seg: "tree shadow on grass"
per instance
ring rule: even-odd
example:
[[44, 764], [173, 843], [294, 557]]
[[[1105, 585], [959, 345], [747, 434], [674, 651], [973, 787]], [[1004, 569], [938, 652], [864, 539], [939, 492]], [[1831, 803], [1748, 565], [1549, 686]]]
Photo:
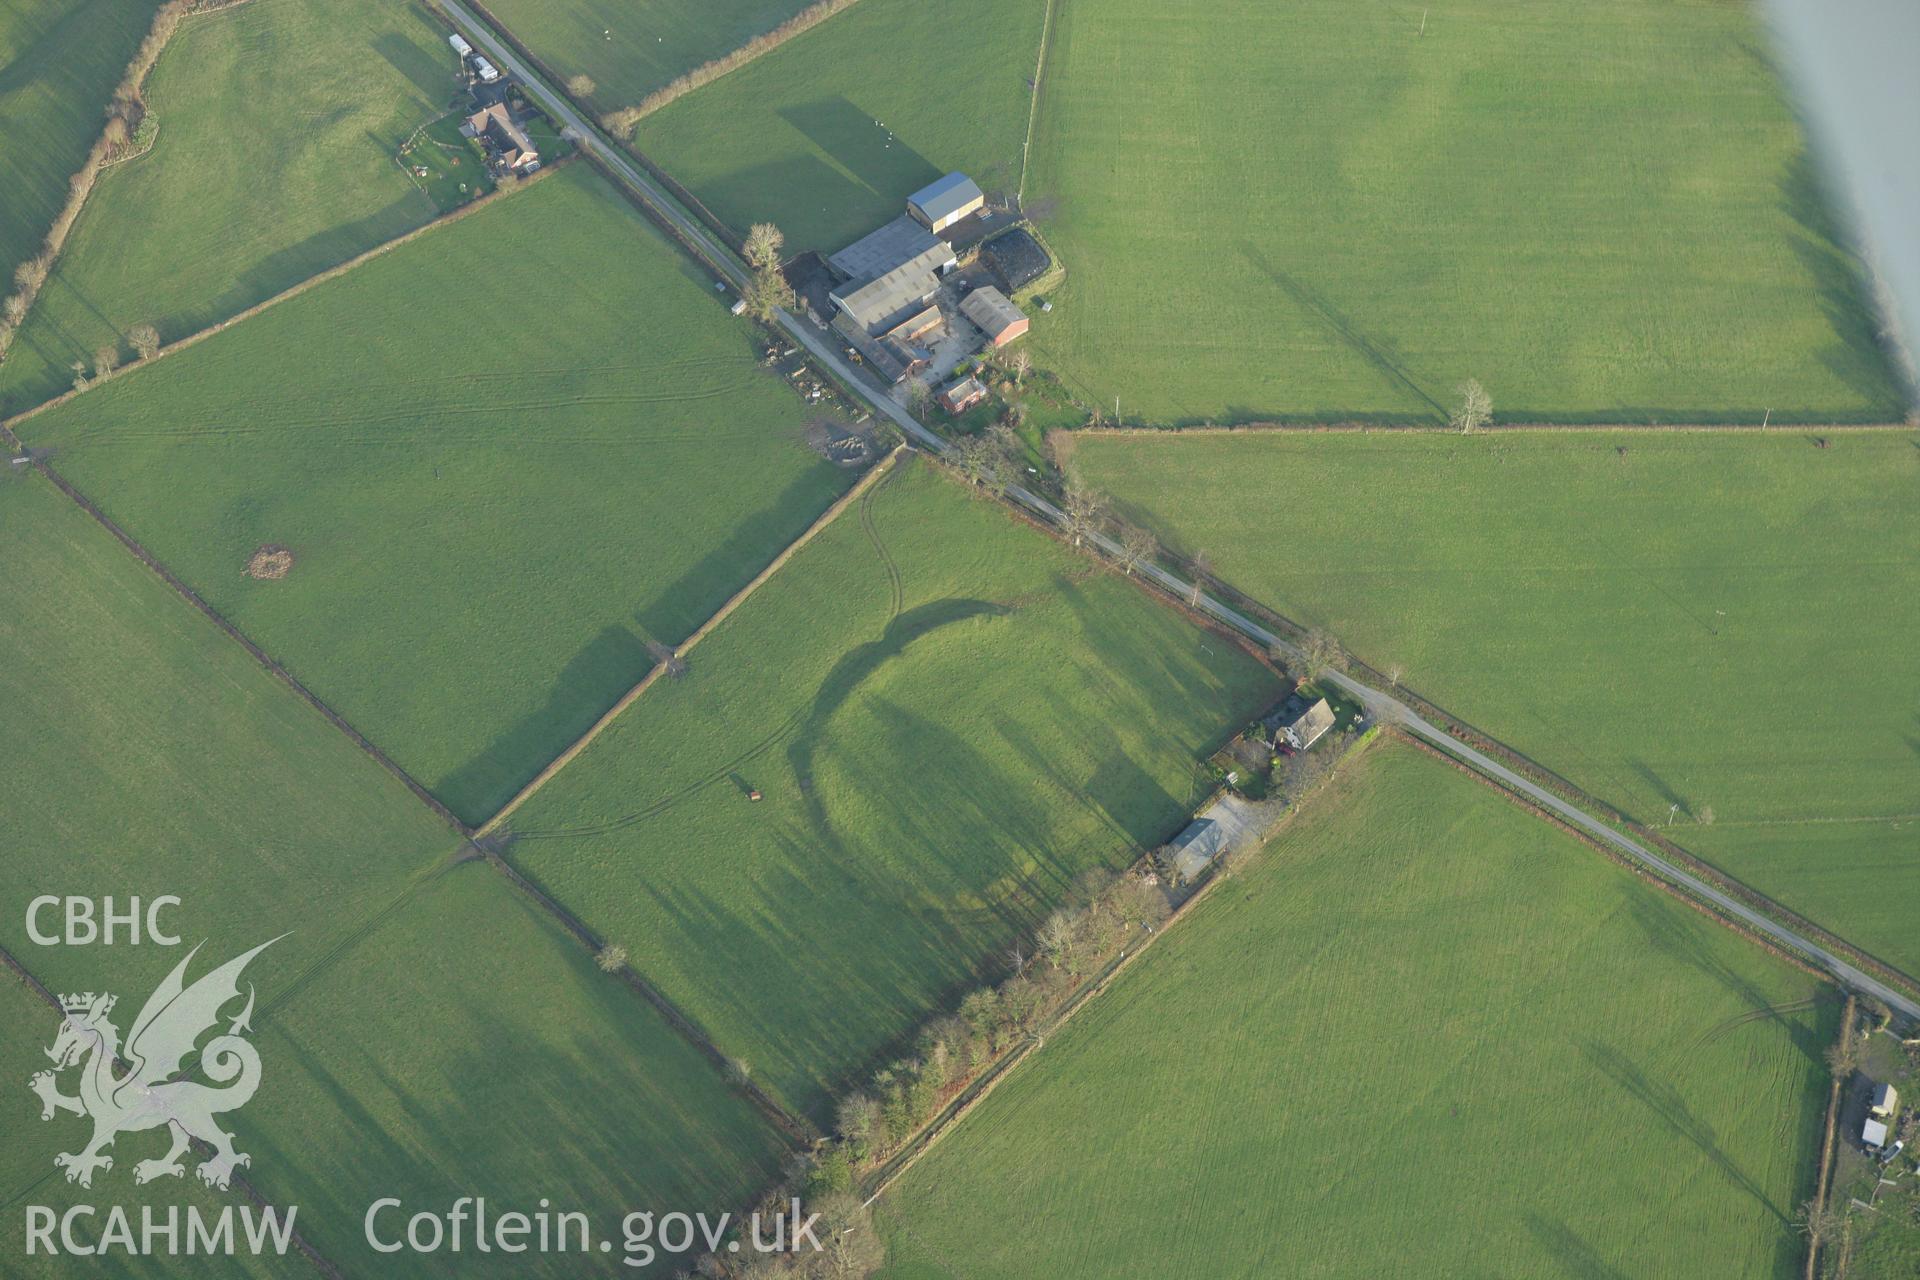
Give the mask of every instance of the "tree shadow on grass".
[[[1647, 944], [1659, 955], [1681, 962], [1709, 978], [1737, 998], [1749, 1011], [1760, 1012], [1774, 1008], [1771, 995], [1730, 965], [1717, 953], [1705, 931], [1714, 927], [1638, 884], [1621, 885], [1628, 917], [1638, 926]], [[1809, 1061], [1820, 1061], [1825, 1049], [1812, 1029], [1791, 1018], [1780, 1018], [1781, 1024], [1793, 1043]]]
[[1591, 1040], [1580, 1047], [1586, 1060], [1673, 1133], [1691, 1143], [1732, 1183], [1784, 1225], [1789, 1221], [1787, 1213], [1770, 1200], [1764, 1188], [1738, 1167], [1720, 1147], [1714, 1127], [1693, 1113], [1683, 1094], [1670, 1083], [1654, 1079], [1617, 1048]]
[[1529, 1212], [1523, 1216], [1526, 1227], [1537, 1243], [1553, 1258], [1561, 1273], [1577, 1280], [1629, 1280], [1628, 1274], [1605, 1260], [1589, 1242], [1572, 1230], [1565, 1221], [1548, 1219], [1538, 1214]]

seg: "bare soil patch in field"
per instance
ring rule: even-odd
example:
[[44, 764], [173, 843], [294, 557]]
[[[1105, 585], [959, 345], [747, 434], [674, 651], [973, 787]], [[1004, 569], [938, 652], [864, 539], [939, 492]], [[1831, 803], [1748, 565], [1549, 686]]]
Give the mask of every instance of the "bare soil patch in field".
[[246, 571], [249, 576], [258, 580], [277, 580], [285, 578], [294, 565], [294, 556], [288, 548], [271, 544], [260, 546], [250, 557]]

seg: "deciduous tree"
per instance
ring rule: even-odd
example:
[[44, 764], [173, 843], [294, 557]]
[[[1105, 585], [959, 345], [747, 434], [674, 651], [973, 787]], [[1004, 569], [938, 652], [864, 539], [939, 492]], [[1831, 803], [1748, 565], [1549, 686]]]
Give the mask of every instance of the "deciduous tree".
[[1485, 426], [1491, 417], [1492, 403], [1489, 394], [1478, 380], [1470, 378], [1459, 386], [1460, 405], [1450, 416], [1451, 425], [1464, 434], [1469, 434]]
[[778, 264], [785, 236], [775, 224], [764, 222], [752, 226], [743, 243], [743, 256], [749, 264], [757, 270]]
[[1339, 662], [1342, 656], [1342, 650], [1337, 640], [1325, 629], [1315, 628], [1308, 632], [1301, 645], [1301, 653], [1305, 677], [1308, 682], [1317, 681], [1326, 670]]
[[1153, 559], [1158, 553], [1157, 543], [1153, 535], [1145, 529], [1135, 526], [1129, 526], [1123, 530], [1120, 540], [1121, 552], [1119, 559], [1125, 573], [1130, 577], [1137, 568]]

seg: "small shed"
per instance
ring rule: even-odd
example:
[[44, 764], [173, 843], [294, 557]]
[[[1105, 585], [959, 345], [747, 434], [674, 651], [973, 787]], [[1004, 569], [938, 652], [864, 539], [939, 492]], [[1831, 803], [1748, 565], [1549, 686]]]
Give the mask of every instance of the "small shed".
[[989, 285], [975, 289], [960, 305], [962, 314], [985, 332], [994, 347], [1003, 347], [1027, 333], [1030, 321], [999, 289]]
[[1883, 1118], [1891, 1117], [1897, 1108], [1899, 1100], [1897, 1090], [1894, 1086], [1888, 1083], [1883, 1083], [1875, 1085], [1871, 1099], [1871, 1114]]
[[1863, 1145], [1870, 1150], [1878, 1150], [1885, 1147], [1888, 1136], [1888, 1127], [1884, 1121], [1876, 1119], [1867, 1119], [1864, 1124], [1862, 1134]]
[[963, 413], [986, 398], [988, 390], [977, 378], [970, 375], [950, 383], [938, 393], [937, 400], [948, 413], [956, 415]]
[[930, 230], [937, 233], [984, 207], [984, 193], [972, 180], [962, 173], [952, 172], [914, 193], [908, 199], [909, 213]]
[[1226, 832], [1220, 823], [1211, 818], [1197, 818], [1167, 845], [1169, 862], [1176, 877], [1183, 882], [1190, 882], [1202, 872], [1226, 846]]

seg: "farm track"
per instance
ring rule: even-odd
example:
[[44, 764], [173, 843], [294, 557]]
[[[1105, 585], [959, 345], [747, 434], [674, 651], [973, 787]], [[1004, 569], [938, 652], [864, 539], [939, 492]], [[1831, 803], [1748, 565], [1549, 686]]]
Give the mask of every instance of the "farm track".
[[891, 556], [878, 532], [875, 520], [871, 510], [873, 499], [879, 488], [877, 484], [862, 499], [860, 505], [860, 515], [862, 527], [880, 559], [889, 580], [891, 593], [890, 619], [899, 616], [904, 606], [904, 593], [902, 577], [896, 561]]
[[1816, 998], [1810, 998], [1754, 1009], [1730, 1018], [1711, 1028], [1700, 1037], [1697, 1043], [1702, 1045], [1715, 1042], [1739, 1027], [1785, 1014], [1803, 1012], [1814, 1008], [1818, 1002]]

